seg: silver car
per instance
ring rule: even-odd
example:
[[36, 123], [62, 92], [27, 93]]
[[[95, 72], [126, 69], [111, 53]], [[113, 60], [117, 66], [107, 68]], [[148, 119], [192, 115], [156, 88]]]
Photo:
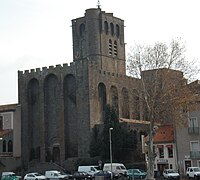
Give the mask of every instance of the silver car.
[[31, 173], [29, 173], [24, 176], [24, 180], [44, 180], [47, 178], [45, 176], [39, 173], [35, 172]]

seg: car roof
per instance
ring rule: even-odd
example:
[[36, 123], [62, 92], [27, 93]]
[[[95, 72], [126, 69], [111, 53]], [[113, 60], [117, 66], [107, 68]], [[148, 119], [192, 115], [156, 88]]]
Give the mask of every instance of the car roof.
[[13, 172], [2, 172], [3, 175], [16, 174]]
[[[125, 164], [119, 163], [112, 163], [112, 165], [123, 165]], [[103, 165], [111, 165], [111, 163], [106, 163]]]

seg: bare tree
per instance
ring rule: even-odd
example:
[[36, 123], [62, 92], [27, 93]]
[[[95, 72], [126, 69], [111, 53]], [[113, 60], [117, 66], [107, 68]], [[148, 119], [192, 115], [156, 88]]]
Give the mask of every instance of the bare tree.
[[141, 79], [140, 91], [137, 91], [137, 95], [139, 98], [142, 105], [142, 119], [150, 121], [150, 126], [148, 134], [148, 168], [147, 175], [146, 179], [154, 179], [154, 166], [155, 154], [153, 151], [153, 136], [155, 132], [155, 123], [171, 123], [178, 122], [180, 115], [180, 109], [186, 105], [193, 98], [192, 93], [187, 86], [187, 80], [184, 78], [191, 79], [194, 75], [198, 74], [199, 70], [194, 62], [190, 62], [186, 60], [185, 53], [185, 47], [179, 38], [171, 42], [170, 46], [167, 46], [166, 44], [158, 42], [153, 46], [145, 46], [137, 45], [132, 49], [128, 55], [127, 67], [129, 74], [133, 76]]

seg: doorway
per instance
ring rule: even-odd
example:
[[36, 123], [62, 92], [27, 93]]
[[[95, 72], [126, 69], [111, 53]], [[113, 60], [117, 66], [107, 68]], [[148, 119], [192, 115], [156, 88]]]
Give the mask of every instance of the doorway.
[[58, 163], [60, 162], [60, 151], [59, 147], [53, 147], [53, 160], [52, 158], [53, 162]]

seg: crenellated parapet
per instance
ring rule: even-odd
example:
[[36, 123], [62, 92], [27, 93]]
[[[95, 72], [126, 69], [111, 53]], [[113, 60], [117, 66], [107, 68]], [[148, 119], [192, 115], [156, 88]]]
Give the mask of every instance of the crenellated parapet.
[[30, 75], [34, 75], [43, 73], [44, 71], [53, 72], [60, 71], [62, 69], [64, 71], [68, 71], [72, 70], [75, 66], [75, 62], [71, 62], [70, 65], [67, 63], [61, 64], [63, 65], [59, 64], [58, 64], [54, 66], [45, 67], [33, 69], [21, 71], [18, 71], [18, 73], [21, 77], [23, 75], [25, 76]]
[[59, 78], [61, 77], [65, 77], [66, 75], [71, 74], [75, 76], [76, 76], [77, 66], [78, 63], [75, 64], [75, 62], [71, 62], [70, 64], [66, 63], [62, 64], [58, 64], [54, 66], [45, 67], [33, 69], [21, 71], [18, 71], [18, 80], [22, 82], [27, 83], [32, 79], [34, 78], [38, 80], [42, 80], [43, 81], [48, 75], [52, 74]]

